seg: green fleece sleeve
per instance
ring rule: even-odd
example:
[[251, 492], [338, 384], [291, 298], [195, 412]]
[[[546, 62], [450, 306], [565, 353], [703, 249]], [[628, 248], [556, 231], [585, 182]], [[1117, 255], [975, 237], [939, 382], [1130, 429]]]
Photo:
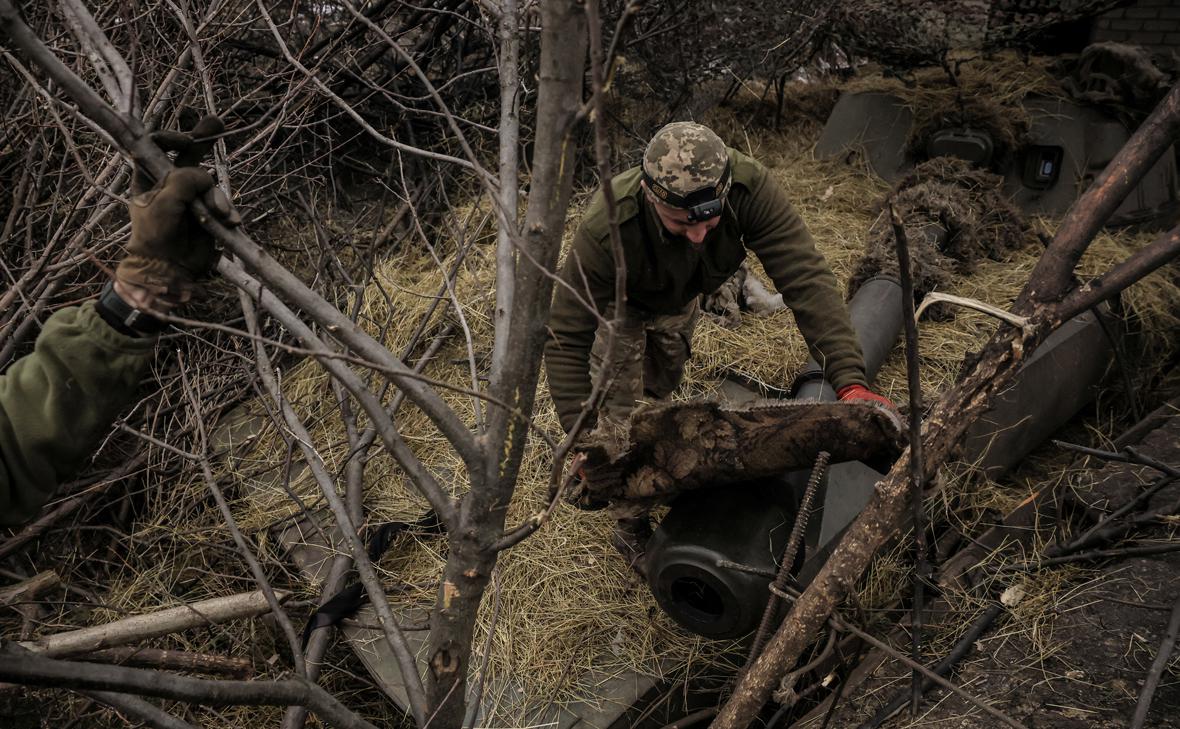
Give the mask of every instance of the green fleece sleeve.
[[29, 520], [50, 498], [59, 484], [76, 473], [95, 449], [120, 411], [130, 403], [150, 362], [156, 338], [136, 338], [120, 334], [102, 320], [90, 303], [57, 311], [47, 321], [30, 354], [14, 363], [0, 378], [0, 524], [13, 525]]
[[590, 305], [603, 313], [614, 295], [615, 268], [613, 258], [599, 236], [593, 236], [585, 222], [577, 232], [557, 283], [549, 320], [550, 336], [545, 349], [545, 363], [549, 389], [563, 429], [570, 432], [592, 389], [589, 367], [589, 359], [597, 327], [597, 318]]
[[863, 357], [836, 279], [826, 260], [816, 248], [810, 233], [778, 185], [764, 167], [759, 166], [753, 178], [751, 192], [738, 211], [747, 247], [755, 253], [794, 316], [812, 357], [823, 367], [826, 379], [837, 389], [852, 384], [866, 385]]

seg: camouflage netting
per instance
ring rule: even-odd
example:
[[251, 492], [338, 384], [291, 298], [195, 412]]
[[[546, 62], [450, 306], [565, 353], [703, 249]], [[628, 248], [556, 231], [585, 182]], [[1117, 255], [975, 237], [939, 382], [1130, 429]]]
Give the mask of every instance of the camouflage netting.
[[587, 443], [585, 449], [587, 482], [575, 487], [568, 500], [584, 509], [600, 508], [608, 502], [625, 502], [644, 511], [667, 503], [685, 491], [753, 480], [812, 466], [818, 453], [827, 450], [834, 462], [854, 461], [891, 463], [901, 452], [901, 423], [893, 414], [870, 404], [780, 400], [762, 400], [738, 405], [714, 398], [701, 398], [688, 402], [661, 403], [639, 408], [629, 420], [626, 452], [620, 454], [614, 444]]
[[907, 143], [907, 158], [919, 161], [928, 159], [927, 146], [933, 134], [941, 130], [956, 128], [966, 128], [987, 133], [992, 142], [993, 150], [989, 166], [992, 171], [1001, 171], [1009, 165], [1016, 154], [1027, 142], [1027, 137], [1031, 124], [1028, 115], [1015, 100], [997, 101], [985, 96], [980, 97], [962, 98], [956, 95], [939, 103], [915, 109], [915, 122]]
[[1076, 59], [1064, 59], [1055, 65], [1055, 71], [1062, 76], [1061, 86], [1078, 102], [1104, 108], [1116, 114], [1128, 125], [1137, 125], [1167, 92], [1171, 81], [1168, 74], [1157, 67], [1150, 54], [1140, 47], [1110, 42], [1090, 44]]
[[935, 158], [916, 167], [898, 182], [880, 207], [880, 213], [868, 233], [864, 256], [858, 262], [849, 283], [849, 296], [853, 295], [865, 281], [878, 275], [898, 277], [896, 244], [888, 211], [891, 206], [903, 221], [907, 234], [915, 295], [919, 297], [947, 285], [954, 276], [969, 275], [981, 258], [1002, 261], [1013, 252], [1036, 240], [1036, 236], [1019, 213], [1001, 192], [1002, 177], [972, 168], [967, 162], [951, 158]]
[[916, 66], [937, 65], [953, 50], [989, 51], [1026, 45], [1039, 34], [1055, 25], [1098, 15], [1125, 2], [1121, 0], [1002, 0], [949, 2], [945, 0], [861, 0], [857, 2], [841, 4], [833, 18], [831, 31], [848, 51], [866, 56], [898, 71], [904, 71]]

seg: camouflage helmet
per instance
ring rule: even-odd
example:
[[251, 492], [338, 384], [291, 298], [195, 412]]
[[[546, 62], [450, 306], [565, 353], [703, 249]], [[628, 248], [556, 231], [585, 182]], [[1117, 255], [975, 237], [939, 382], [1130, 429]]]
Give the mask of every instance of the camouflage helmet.
[[721, 200], [728, 191], [730, 182], [729, 156], [724, 142], [709, 128], [693, 122], [673, 122], [661, 128], [652, 138], [645, 151], [642, 164], [644, 177], [652, 193], [662, 201], [674, 207], [689, 209], [703, 202]]

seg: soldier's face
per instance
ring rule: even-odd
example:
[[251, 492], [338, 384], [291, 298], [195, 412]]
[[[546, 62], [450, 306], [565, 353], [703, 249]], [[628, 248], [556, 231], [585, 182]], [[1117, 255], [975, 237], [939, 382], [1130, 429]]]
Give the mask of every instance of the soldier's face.
[[690, 222], [688, 211], [666, 205], [649, 194], [648, 198], [651, 202], [662, 225], [670, 235], [686, 238], [696, 249], [702, 246], [706, 237], [720, 222], [720, 216], [703, 221], [695, 222]]

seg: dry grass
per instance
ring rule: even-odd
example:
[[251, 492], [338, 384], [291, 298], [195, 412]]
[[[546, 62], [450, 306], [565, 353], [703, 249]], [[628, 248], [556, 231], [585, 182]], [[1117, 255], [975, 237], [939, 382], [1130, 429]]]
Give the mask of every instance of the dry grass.
[[[608, 673], [668, 671], [679, 677], [724, 671], [726, 644], [707, 641], [684, 632], [658, 611], [646, 587], [638, 584], [608, 544], [610, 524], [604, 515], [561, 508], [543, 530], [502, 557], [496, 570], [502, 608], [491, 639], [490, 677], [516, 680], [532, 704], [586, 698], [573, 681], [590, 667]], [[709, 119], [741, 147], [765, 161], [796, 206], [841, 281], [847, 281], [873, 219], [872, 206], [889, 188], [863, 170], [811, 158], [807, 133], [754, 131], [737, 135], [732, 116]], [[706, 392], [721, 372], [733, 368], [752, 379], [784, 388], [806, 360], [806, 350], [787, 311], [764, 317], [746, 316], [738, 328], [730, 331], [707, 319], [699, 327], [683, 393]], [[135, 539], [149, 539], [160, 530], [191, 529], [189, 540], [168, 540], [169, 552], [156, 554], [153, 563], [129, 565], [108, 597], [113, 612], [144, 610], [158, 587], [191, 580], [191, 599], [250, 587], [240, 578], [209, 571], [204, 539], [219, 526], [214, 512], [179, 513], [164, 502], [158, 523], [145, 525]], [[449, 323], [459, 330], [425, 371], [428, 376], [457, 388], [471, 388], [468, 347], [480, 357], [490, 351], [493, 249], [483, 235], [459, 265], [455, 289], [462, 316], [441, 305], [427, 330], [433, 334]], [[415, 248], [383, 263], [363, 297], [360, 322], [397, 352], [405, 347], [419, 316], [440, 292], [440, 272], [456, 265], [453, 249], [436, 262]], [[289, 451], [287, 435], [270, 424], [225, 469], [222, 477], [237, 484], [234, 512], [243, 529], [256, 534], [263, 550], [275, 551], [263, 529], [296, 511], [281, 479]], [[920, 336], [922, 384], [926, 401], [936, 398], [956, 377], [964, 354], [984, 342], [996, 326], [990, 318], [964, 311], [950, 321], [923, 323]], [[339, 472], [349, 451], [328, 379], [314, 363], [301, 363], [283, 372], [284, 392], [306, 422], [330, 472]], [[1127, 291], [1123, 301], [1143, 336], [1141, 349], [1159, 362], [1176, 344], [1168, 335], [1178, 327], [1180, 287], [1160, 272]], [[402, 538], [381, 562], [389, 584], [408, 585], [408, 601], [430, 603], [445, 556], [442, 538]], [[387, 453], [375, 448], [366, 473], [366, 500], [374, 522], [419, 516], [426, 508]], [[955, 513], [1005, 512], [1026, 495], [1031, 485], [1001, 485], [968, 480], [963, 471], [948, 471], [944, 500], [930, 506], [935, 518], [955, 520]], [[982, 260], [972, 277], [954, 280], [950, 292], [1006, 307], [1026, 280], [1039, 251], [1026, 249], [1003, 261]], [[397, 414], [400, 430], [416, 453], [454, 494], [466, 489], [460, 461], [419, 410], [407, 404]], [[540, 439], [533, 437], [526, 452], [508, 522], [513, 525], [542, 507], [551, 459]], [[881, 556], [864, 581], [857, 601], [864, 607], [882, 606], [898, 596], [909, 568], [903, 552]], [[1026, 598], [1025, 616], [1015, 628], [1045, 651], [1053, 650], [1052, 636], [1039, 617], [1060, 591], [1041, 582]], [[1093, 274], [1141, 245], [1151, 236], [1103, 234], [1082, 262], [1083, 273]], [[896, 350], [878, 377], [878, 389], [898, 403], [907, 401], [904, 366]], [[259, 635], [238, 635], [229, 627], [192, 637], [190, 649], [206, 648], [211, 640], [230, 642], [237, 650], [258, 651]], [[556, 435], [559, 428], [542, 379], [533, 426]], [[316, 487], [295, 465], [289, 488], [311, 508], [321, 501]], [[1004, 77], [1006, 93], [1017, 99], [1037, 87], [1036, 71]], [[444, 390], [444, 398], [470, 422], [475, 420], [475, 400], [459, 391]], [[171, 484], [175, 504], [193, 504], [199, 480]], [[481, 651], [491, 629], [491, 601], [487, 599], [475, 640]], [[459, 216], [474, 222], [485, 212], [473, 206]], [[263, 416], [269, 406], [258, 401], [248, 407]], [[337, 675], [329, 680], [338, 687], [348, 683]], [[305, 598], [315, 597], [314, 586], [306, 586]], [[1038, 223], [1051, 233], [1052, 220]]]

